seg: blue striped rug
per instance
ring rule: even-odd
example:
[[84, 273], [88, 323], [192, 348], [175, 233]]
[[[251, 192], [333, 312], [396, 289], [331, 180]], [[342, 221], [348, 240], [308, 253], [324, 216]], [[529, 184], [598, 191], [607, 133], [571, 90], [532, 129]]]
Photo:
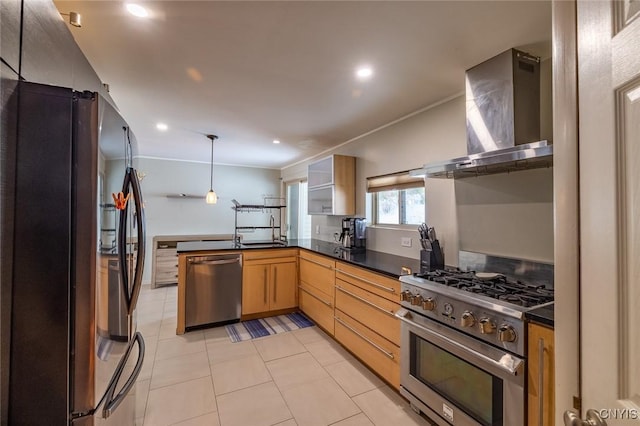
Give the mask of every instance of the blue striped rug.
[[296, 311], [296, 313], [288, 314], [265, 318], [251, 320], [225, 326], [228, 335], [232, 342], [238, 342], [280, 333], [312, 326], [315, 324], [301, 313]]

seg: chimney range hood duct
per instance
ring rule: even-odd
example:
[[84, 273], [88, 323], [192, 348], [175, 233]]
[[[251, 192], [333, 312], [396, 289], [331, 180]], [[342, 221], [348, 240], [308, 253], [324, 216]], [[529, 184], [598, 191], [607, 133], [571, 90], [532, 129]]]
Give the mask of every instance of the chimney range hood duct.
[[413, 171], [412, 175], [425, 175], [430, 178], [459, 178], [516, 171], [528, 169], [553, 166], [553, 146], [545, 140], [540, 141], [540, 64], [538, 58], [514, 49], [511, 49], [466, 71], [466, 104], [467, 156], [441, 162], [425, 164], [422, 169]]

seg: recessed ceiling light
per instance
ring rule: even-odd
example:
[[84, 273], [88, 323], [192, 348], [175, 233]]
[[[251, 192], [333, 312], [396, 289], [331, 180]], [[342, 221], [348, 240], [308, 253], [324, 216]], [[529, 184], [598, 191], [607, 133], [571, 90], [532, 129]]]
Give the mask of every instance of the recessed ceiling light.
[[143, 6], [133, 3], [127, 3], [126, 6], [127, 11], [133, 15], [137, 17], [142, 17], [140, 18], [148, 17], [149, 13], [148, 12]]
[[157, 123], [156, 126], [157, 129], [161, 131], [167, 131], [168, 129], [168, 125], [164, 123]]
[[272, 143], [276, 144], [280, 144], [280, 140], [276, 140], [278, 139], [272, 141], [274, 142]]
[[356, 77], [361, 80], [364, 80], [370, 78], [373, 74], [373, 69], [369, 66], [361, 66], [363, 67], [359, 67], [356, 71]]

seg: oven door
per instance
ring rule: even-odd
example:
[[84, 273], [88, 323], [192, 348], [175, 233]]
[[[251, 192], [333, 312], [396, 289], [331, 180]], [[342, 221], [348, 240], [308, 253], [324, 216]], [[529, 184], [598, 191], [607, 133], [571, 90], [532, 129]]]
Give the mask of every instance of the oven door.
[[524, 426], [525, 416], [525, 361], [509, 353], [489, 345], [428, 318], [402, 308], [395, 314], [401, 321], [401, 393], [439, 425]]

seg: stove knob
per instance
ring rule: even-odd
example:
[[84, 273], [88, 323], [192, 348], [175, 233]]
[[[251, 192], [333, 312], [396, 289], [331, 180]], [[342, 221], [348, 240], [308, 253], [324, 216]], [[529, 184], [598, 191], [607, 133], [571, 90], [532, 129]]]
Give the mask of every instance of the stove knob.
[[436, 300], [430, 297], [428, 297], [422, 301], [422, 309], [424, 310], [431, 311], [435, 310], [436, 306]]
[[423, 301], [423, 297], [419, 295], [418, 295], [411, 297], [411, 305], [421, 305]]
[[495, 323], [494, 323], [488, 318], [481, 318], [479, 322], [479, 326], [481, 334], [491, 334], [495, 331], [496, 327]]
[[504, 342], [513, 342], [516, 340], [517, 336], [515, 329], [510, 325], [506, 324], [503, 324], [499, 327], [498, 332], [498, 337], [499, 341]]
[[407, 290], [403, 291], [402, 291], [400, 295], [401, 301], [409, 301], [411, 297], [411, 292]]
[[462, 314], [460, 324], [463, 327], [471, 327], [475, 325], [476, 321], [476, 319], [472, 312], [468, 311], [466, 311]]

